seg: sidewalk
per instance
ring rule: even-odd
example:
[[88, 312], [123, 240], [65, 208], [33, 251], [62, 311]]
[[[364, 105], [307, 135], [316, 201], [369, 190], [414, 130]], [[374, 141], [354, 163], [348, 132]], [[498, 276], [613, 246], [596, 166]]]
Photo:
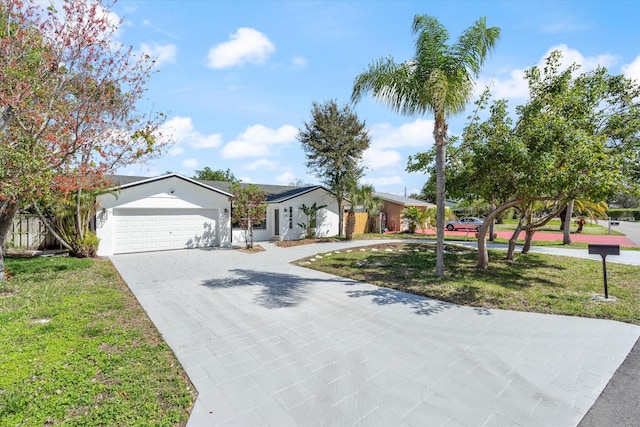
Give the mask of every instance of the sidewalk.
[[[571, 238], [572, 242], [579, 242], [597, 244], [614, 244], [623, 247], [637, 247], [639, 246], [625, 236], [605, 235], [600, 235], [578, 234], [572, 233]], [[533, 236], [534, 246], [536, 241], [562, 241], [564, 236], [560, 233], [551, 233], [537, 232]], [[475, 237], [475, 231], [445, 231], [445, 237], [458, 236], [464, 236]], [[495, 233], [499, 238], [510, 239], [513, 233], [510, 231], [498, 231]], [[416, 232], [420, 234], [430, 234], [435, 235], [436, 231], [433, 229], [423, 229]], [[524, 240], [526, 234], [522, 231], [518, 238]], [[394, 234], [392, 231], [385, 234]]]

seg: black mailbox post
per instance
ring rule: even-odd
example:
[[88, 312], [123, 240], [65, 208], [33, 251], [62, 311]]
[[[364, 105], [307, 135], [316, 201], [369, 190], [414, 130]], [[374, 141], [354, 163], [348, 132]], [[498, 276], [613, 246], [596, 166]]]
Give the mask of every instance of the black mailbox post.
[[606, 255], [620, 255], [620, 245], [600, 244], [588, 244], [588, 254], [598, 254], [602, 257], [604, 281], [605, 299], [608, 299], [607, 272], [606, 269]]

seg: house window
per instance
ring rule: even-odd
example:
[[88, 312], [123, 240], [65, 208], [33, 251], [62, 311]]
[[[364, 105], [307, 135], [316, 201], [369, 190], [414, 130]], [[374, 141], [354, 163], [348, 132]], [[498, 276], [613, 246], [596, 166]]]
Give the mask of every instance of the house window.
[[[259, 224], [253, 224], [253, 229], [266, 229], [266, 223], [267, 225], [266, 218], [265, 216], [265, 220], [264, 220]], [[231, 224], [233, 229], [238, 229], [241, 227], [240, 226], [239, 222], [232, 219], [232, 223]], [[233, 207], [232, 210], [233, 212]]]
[[293, 227], [293, 209], [290, 205], [289, 210], [289, 229], [292, 229]]

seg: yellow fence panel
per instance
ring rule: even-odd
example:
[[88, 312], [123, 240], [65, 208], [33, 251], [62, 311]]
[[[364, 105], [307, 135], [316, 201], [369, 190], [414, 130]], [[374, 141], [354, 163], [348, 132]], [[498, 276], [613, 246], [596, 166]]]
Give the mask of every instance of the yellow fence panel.
[[[355, 217], [356, 221], [355, 222], [354, 234], [363, 234], [366, 232], [366, 228], [368, 220], [368, 214], [365, 212], [356, 212]], [[345, 228], [347, 223], [348, 213], [344, 213], [344, 220]]]

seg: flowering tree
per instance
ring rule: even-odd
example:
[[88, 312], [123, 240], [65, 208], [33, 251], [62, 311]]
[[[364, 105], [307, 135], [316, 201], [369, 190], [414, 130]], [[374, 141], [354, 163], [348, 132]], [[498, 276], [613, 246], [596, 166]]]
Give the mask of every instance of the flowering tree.
[[234, 194], [232, 209], [232, 221], [236, 224], [244, 231], [245, 237], [246, 248], [249, 249], [253, 248], [253, 229], [254, 225], [259, 225], [266, 220], [266, 194], [254, 185], [250, 185], [244, 186], [235, 181], [230, 188], [231, 193]]
[[[135, 107], [144, 95], [154, 62], [147, 56], [138, 56], [114, 40], [114, 34], [121, 22], [108, 8], [99, 2], [80, 0], [65, 0], [60, 9], [46, 8], [34, 0], [0, 0], [0, 118], [5, 134], [0, 141], [0, 156], [3, 160], [0, 170], [0, 279], [4, 278], [1, 248], [14, 216], [20, 206], [37, 200], [45, 205], [53, 193], [76, 198], [79, 213], [82, 197], [82, 191], [107, 186], [107, 177], [119, 167], [141, 162], [160, 154], [170, 142], [158, 134], [158, 126], [164, 119], [163, 114], [143, 115]], [[77, 224], [78, 237], [83, 238], [81, 224]]]

